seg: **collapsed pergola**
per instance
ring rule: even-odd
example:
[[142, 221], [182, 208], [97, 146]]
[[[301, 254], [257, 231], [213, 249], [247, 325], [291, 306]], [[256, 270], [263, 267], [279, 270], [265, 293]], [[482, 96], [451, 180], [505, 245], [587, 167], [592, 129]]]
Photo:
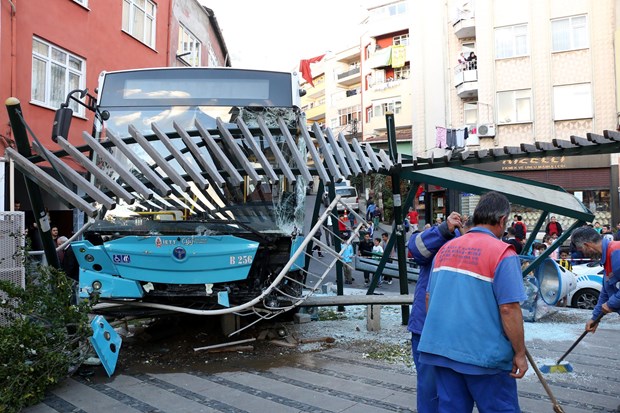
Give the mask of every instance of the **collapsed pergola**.
[[[141, 205], [145, 210], [166, 210], [172, 208], [197, 208], [214, 217], [227, 217], [225, 185], [238, 186], [244, 181], [274, 183], [282, 177], [290, 182], [307, 182], [318, 176], [320, 195], [326, 186], [331, 199], [336, 201], [334, 183], [356, 176], [379, 174], [391, 176], [394, 201], [392, 232], [387, 249], [397, 248], [401, 304], [410, 303], [407, 281], [402, 207], [413, 203], [414, 189], [402, 199], [399, 183], [405, 179], [415, 189], [420, 184], [436, 185], [455, 191], [481, 194], [493, 190], [503, 193], [514, 203], [543, 211], [527, 242], [527, 249], [549, 213], [560, 214], [576, 221], [560, 238], [558, 245], [568, 237], [574, 228], [593, 219], [593, 214], [573, 196], [559, 187], [471, 168], [482, 163], [548, 156], [574, 156], [620, 152], [620, 133], [613, 131], [562, 140], [475, 150], [447, 150], [424, 157], [402, 155], [397, 152], [393, 114], [386, 115], [389, 150], [377, 149], [354, 138], [350, 140], [316, 124], [308, 131], [302, 116], [296, 125], [279, 118], [270, 123], [258, 115], [255, 124], [248, 125], [239, 117], [234, 129], [218, 118], [216, 129], [207, 129], [197, 121], [192, 131], [175, 126], [176, 133], [163, 133], [154, 122], [151, 133], [145, 135], [129, 125], [129, 137], [121, 139], [112, 135], [102, 142], [83, 132], [84, 145], [76, 146], [60, 136], [58, 142], [62, 149], [52, 152], [35, 142], [33, 156], [18, 102], [8, 100], [7, 105], [17, 145], [16, 149], [7, 148], [6, 154], [24, 175], [32, 199], [39, 197], [41, 188], [67, 205], [93, 217], [122, 203]], [[326, 217], [320, 213], [320, 199], [316, 199], [311, 222], [318, 224], [308, 234], [312, 239], [303, 245], [306, 252], [305, 266], [307, 270], [317, 227]], [[389, 257], [385, 254], [378, 264], [367, 294], [367, 303], [382, 301], [372, 294]], [[114, 147], [123, 153], [130, 166], [118, 164], [108, 151]], [[338, 294], [343, 295], [342, 259], [336, 259]], [[525, 269], [524, 273], [532, 271], [551, 253], [550, 248]], [[83, 167], [90, 174], [88, 179], [67, 166], [67, 160]], [[54, 248], [49, 242], [45, 246], [48, 262], [57, 262]], [[335, 258], [341, 258], [340, 240], [334, 234]], [[101, 159], [116, 173], [114, 180], [101, 167]], [[150, 156], [153, 162], [147, 164], [136, 152], [136, 148]], [[408, 306], [402, 305], [403, 322], [408, 314]], [[284, 153], [292, 155], [293, 163], [286, 163]], [[308, 152], [305, 158], [300, 151], [300, 141]], [[272, 160], [265, 159], [264, 152], [268, 146]], [[332, 233], [338, 234], [338, 224], [334, 219]], [[336, 203], [332, 201], [332, 213], [337, 216]], [[35, 214], [44, 212], [41, 205]], [[139, 171], [138, 176], [128, 170]]]

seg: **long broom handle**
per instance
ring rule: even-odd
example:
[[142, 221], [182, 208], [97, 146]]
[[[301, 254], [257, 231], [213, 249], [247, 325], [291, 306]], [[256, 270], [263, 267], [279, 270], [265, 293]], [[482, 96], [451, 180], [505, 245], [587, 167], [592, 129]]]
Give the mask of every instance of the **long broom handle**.
[[[563, 360], [579, 343], [587, 334], [589, 330], [585, 330], [580, 336], [571, 346], [560, 358], [556, 363], [556, 365], [559, 365]], [[595, 319], [592, 325], [592, 326], [596, 326], [600, 321], [604, 315], [602, 311]]]
[[564, 411], [552, 392], [549, 386], [538, 367], [530, 353], [527, 347], [525, 350], [526, 356], [530, 364], [534, 370], [536, 374], [544, 389], [548, 395], [552, 403], [554, 412], [559, 413], [564, 413]]

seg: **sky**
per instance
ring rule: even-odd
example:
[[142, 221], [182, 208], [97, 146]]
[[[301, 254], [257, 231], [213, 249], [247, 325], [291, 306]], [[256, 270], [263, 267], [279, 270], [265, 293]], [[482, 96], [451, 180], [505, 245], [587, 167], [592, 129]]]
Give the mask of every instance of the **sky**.
[[213, 10], [221, 30], [230, 55], [233, 67], [282, 71], [297, 71], [300, 59], [307, 59], [327, 53], [341, 51], [355, 44], [355, 39], [360, 39], [355, 29], [361, 20], [362, 12], [361, 1], [339, 0], [314, 0], [310, 2], [302, 2], [287, 0], [239, 1], [229, 0], [200, 0], [202, 4]]

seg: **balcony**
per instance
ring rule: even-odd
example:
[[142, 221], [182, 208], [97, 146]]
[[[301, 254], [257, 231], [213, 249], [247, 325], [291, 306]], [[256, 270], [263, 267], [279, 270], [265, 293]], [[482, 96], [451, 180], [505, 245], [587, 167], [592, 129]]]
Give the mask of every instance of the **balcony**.
[[454, 69], [454, 86], [456, 87], [457, 95], [461, 98], [469, 98], [478, 96], [478, 87], [477, 66], [477, 62], [466, 62], [465, 65], [458, 64]]
[[376, 82], [370, 88], [374, 91], [380, 91], [393, 88], [398, 87], [401, 85], [401, 80], [391, 80], [387, 79], [389, 80]]
[[461, 39], [468, 38], [472, 38], [476, 36], [476, 31], [474, 13], [470, 11], [457, 10], [456, 17], [453, 24], [454, 31], [457, 38]]
[[323, 120], [325, 117], [326, 107], [324, 103], [319, 103], [321, 104], [315, 104], [305, 110], [306, 118], [309, 121], [316, 121]]
[[360, 67], [356, 67], [344, 72], [337, 73], [336, 77], [338, 83], [342, 85], [349, 86], [360, 82]]

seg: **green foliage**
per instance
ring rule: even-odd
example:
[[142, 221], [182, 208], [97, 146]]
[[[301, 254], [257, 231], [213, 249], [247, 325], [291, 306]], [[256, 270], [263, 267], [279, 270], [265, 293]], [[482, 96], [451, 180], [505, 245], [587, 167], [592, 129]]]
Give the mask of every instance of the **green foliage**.
[[392, 364], [401, 364], [411, 368], [412, 362], [411, 348], [410, 344], [380, 344], [372, 347], [365, 355], [366, 358], [377, 360], [382, 360]]
[[26, 265], [26, 289], [22, 288], [6, 281], [0, 281], [0, 320], [5, 324], [0, 327], [0, 413], [18, 412], [24, 407], [40, 402], [43, 398], [47, 389], [57, 384], [72, 373], [83, 360], [87, 338], [93, 334], [89, 324], [88, 315], [92, 305], [85, 301], [72, 305], [73, 281], [62, 272], [51, 267]]
[[328, 307], [320, 307], [319, 310], [318, 317], [319, 321], [347, 320], [347, 315], [341, 312], [337, 312], [332, 309]]

